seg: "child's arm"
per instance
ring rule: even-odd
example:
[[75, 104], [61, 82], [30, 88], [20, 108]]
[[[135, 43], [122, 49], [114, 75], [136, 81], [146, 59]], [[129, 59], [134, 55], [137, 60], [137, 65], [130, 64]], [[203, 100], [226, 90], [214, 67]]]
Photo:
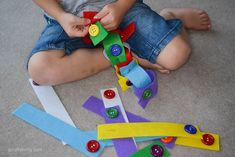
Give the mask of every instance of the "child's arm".
[[94, 18], [101, 19], [101, 23], [104, 27], [105, 28], [109, 31], [113, 30], [117, 28], [121, 22], [124, 16], [127, 12], [132, 6], [136, 1], [137, 0], [117, 0], [119, 1], [106, 5]]
[[65, 31], [70, 37], [81, 37], [85, 36], [88, 32], [88, 26], [86, 25], [90, 24], [90, 20], [89, 19], [81, 18], [72, 14], [65, 12], [60, 6], [58, 1], [56, 0], [33, 0], [37, 5], [49, 14], [49, 15], [53, 17], [58, 21]]

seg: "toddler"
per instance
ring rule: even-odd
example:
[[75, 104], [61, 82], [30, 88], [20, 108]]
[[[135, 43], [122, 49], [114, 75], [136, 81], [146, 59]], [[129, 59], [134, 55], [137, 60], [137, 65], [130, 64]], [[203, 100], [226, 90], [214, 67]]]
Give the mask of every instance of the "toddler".
[[204, 30], [209, 30], [211, 26], [210, 20], [208, 15], [204, 10], [189, 8], [167, 8], [162, 10], [159, 14], [155, 12], [141, 0], [33, 0], [37, 5], [45, 11], [45, 19], [47, 24], [40, 36], [29, 56], [27, 66], [30, 77], [38, 84], [47, 85], [56, 85], [82, 79], [97, 73], [111, 66], [110, 62], [103, 56], [103, 47], [95, 47], [91, 44], [85, 44], [82, 39], [88, 32], [88, 26], [91, 22], [90, 20], [82, 17], [84, 11], [94, 11], [98, 12], [95, 17], [99, 20], [106, 30], [111, 31], [118, 28], [123, 29], [134, 21], [136, 29], [134, 33], [127, 41], [131, 48], [132, 53], [138, 60], [141, 65], [147, 68], [158, 70], [159, 72], [168, 73], [179, 68], [186, 62], [190, 55], [190, 47], [185, 29]]

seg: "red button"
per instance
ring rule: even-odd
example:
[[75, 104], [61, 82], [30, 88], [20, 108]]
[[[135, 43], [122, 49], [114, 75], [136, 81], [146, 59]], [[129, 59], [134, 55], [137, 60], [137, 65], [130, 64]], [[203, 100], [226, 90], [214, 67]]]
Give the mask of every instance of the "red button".
[[163, 137], [165, 138], [161, 138], [160, 141], [165, 144], [168, 144], [173, 141], [174, 138], [172, 137]]
[[106, 90], [104, 93], [105, 98], [109, 99], [113, 99], [115, 96], [115, 92], [112, 90]]
[[88, 151], [93, 153], [98, 151], [100, 147], [100, 146], [99, 142], [95, 140], [92, 140], [88, 142], [87, 145], [87, 149]]
[[204, 139], [201, 139], [202, 143], [204, 143], [206, 145], [213, 145], [215, 140], [213, 136], [209, 134], [205, 134], [201, 137]]

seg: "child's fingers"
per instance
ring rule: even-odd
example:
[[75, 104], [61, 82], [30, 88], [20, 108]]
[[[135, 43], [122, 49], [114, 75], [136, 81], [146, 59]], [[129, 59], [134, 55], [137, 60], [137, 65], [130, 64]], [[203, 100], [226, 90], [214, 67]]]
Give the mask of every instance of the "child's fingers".
[[104, 27], [107, 31], [111, 31], [116, 29], [115, 25], [111, 24], [107, 24], [109, 25], [105, 25]]
[[111, 18], [110, 14], [108, 14], [100, 20], [101, 23], [105, 28], [106, 26], [111, 24], [112, 16]]
[[106, 8], [103, 8], [103, 9], [93, 17], [96, 19], [101, 19], [106, 16], [109, 12]]
[[78, 26], [79, 25], [86, 26], [90, 24], [91, 22], [91, 20], [86, 18], [78, 18], [77, 21]]

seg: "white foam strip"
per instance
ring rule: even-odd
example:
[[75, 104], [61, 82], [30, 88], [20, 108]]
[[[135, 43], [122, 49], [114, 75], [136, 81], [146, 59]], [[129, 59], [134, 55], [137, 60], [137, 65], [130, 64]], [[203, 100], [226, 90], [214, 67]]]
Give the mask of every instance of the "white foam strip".
[[[123, 117], [126, 123], [130, 122], [129, 121], [123, 105], [117, 89], [118, 88], [109, 88], [105, 89], [101, 89], [100, 91], [102, 98], [105, 108], [116, 107], [114, 106], [119, 106], [120, 109]], [[113, 90], [115, 93], [115, 97], [111, 99], [109, 99], [105, 98], [104, 93], [107, 90]], [[136, 146], [137, 148], [137, 146], [136, 142], [134, 138], [132, 138]]]
[[[46, 112], [69, 124], [72, 126], [76, 127], [63, 105], [53, 88], [50, 86], [38, 86], [34, 85], [32, 79], [29, 79], [29, 81], [32, 87], [41, 103]], [[64, 141], [63, 144], [65, 145]]]
[[[107, 89], [104, 89], [100, 90], [102, 98], [102, 99], [104, 103], [105, 108], [111, 108], [109, 107], [119, 106], [120, 109], [124, 118], [125, 122], [129, 122], [129, 121], [126, 114], [124, 107], [122, 103], [119, 95], [118, 92], [117, 88], [109, 88]], [[108, 99], [104, 97], [104, 93], [106, 90], [110, 90], [109, 89], [112, 90], [115, 92], [115, 97], [112, 99]]]

